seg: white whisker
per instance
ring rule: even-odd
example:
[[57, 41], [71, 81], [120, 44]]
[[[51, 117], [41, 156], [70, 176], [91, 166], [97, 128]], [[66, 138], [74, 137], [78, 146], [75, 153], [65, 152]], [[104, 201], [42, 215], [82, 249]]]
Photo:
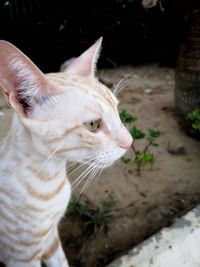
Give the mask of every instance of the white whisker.
[[94, 167], [86, 181], [78, 196], [78, 200], [79, 199], [81, 195], [84, 191], [85, 190], [86, 190], [91, 183], [92, 181], [95, 177], [99, 170], [98, 165], [99, 167], [99, 161]]
[[[64, 143], [57, 147], [48, 157], [42, 164], [40, 168], [40, 170], [42, 170], [48, 162], [55, 154], [55, 153], [59, 151], [59, 149], [61, 149], [66, 143], [65, 141]], [[92, 157], [91, 154], [90, 156], [84, 157], [79, 159], [79, 161]], [[72, 165], [77, 164], [77, 162], [75, 163], [73, 163], [68, 166], [68, 169], [70, 166], [74, 166]]]
[[113, 94], [115, 95], [118, 89], [127, 77], [131, 75], [129, 74], [125, 75], [122, 79], [121, 78], [113, 90]]
[[92, 166], [90, 165], [80, 176], [73, 181], [72, 186], [72, 190], [74, 190], [74, 188], [78, 186], [81, 182], [89, 173], [89, 172], [93, 170], [94, 166]]
[[79, 165], [72, 170], [67, 173], [68, 174], [72, 174], [73, 173], [82, 167], [88, 164], [98, 157], [98, 154], [94, 154], [93, 156], [90, 156], [90, 159], [84, 162], [80, 165]]
[[129, 73], [118, 82], [113, 91], [113, 93], [116, 97], [118, 93], [131, 82], [135, 79], [136, 79], [137, 75], [134, 73]]
[[98, 168], [97, 166], [97, 171], [94, 175], [91, 181], [92, 184], [92, 181], [95, 179], [93, 178], [99, 177], [97, 178], [101, 177], [99, 176], [102, 172], [103, 168], [104, 165], [105, 167], [105, 162], [101, 162], [103, 163], [99, 164]]
[[82, 160], [86, 160], [86, 159], [90, 158], [95, 155], [98, 155], [98, 153], [93, 153], [95, 154], [84, 157], [81, 158], [81, 156], [78, 161], [74, 162], [67, 166], [67, 168], [69, 168], [76, 164], [77, 164], [81, 163]]
[[[77, 185], [77, 182], [75, 186], [74, 187], [74, 188], [78, 186], [79, 185], [78, 184], [79, 184], [83, 181], [85, 177], [87, 177], [88, 174], [92, 172], [94, 171], [92, 170], [96, 170], [94, 169], [98, 166], [99, 162], [98, 162], [93, 165], [91, 165], [83, 172], [84, 176], [80, 175], [79, 178], [79, 180]], [[80, 178], [81, 176], [81, 180]]]
[[99, 168], [99, 173], [97, 173], [96, 177], [97, 175], [96, 183], [95, 187], [94, 192], [97, 192], [97, 189], [101, 175], [105, 165], [105, 162], [103, 162]]
[[56, 148], [48, 157], [42, 164], [40, 168], [40, 170], [43, 169], [48, 162], [54, 155], [55, 153], [65, 145], [65, 141], [64, 143]]
[[[83, 194], [83, 192], [91, 183], [98, 174], [98, 178], [100, 178], [100, 176], [106, 164], [105, 162], [106, 158], [102, 159], [104, 160], [99, 161], [96, 165], [95, 170], [91, 173], [86, 182], [84, 186], [79, 195], [79, 198], [82, 192]], [[98, 173], [99, 171], [99, 175]]]
[[99, 183], [99, 181], [105, 165], [105, 163], [103, 163], [100, 168], [101, 168], [98, 174], [97, 181], [97, 186]]
[[64, 157], [61, 161], [61, 162], [58, 166], [55, 171], [55, 173], [57, 173], [59, 169], [63, 166], [64, 162], [66, 162], [66, 158]]
[[136, 78], [134, 77], [132, 78], [131, 78], [123, 83], [121, 86], [122, 87], [119, 87], [115, 94], [116, 97], [120, 92], [121, 91], [130, 84], [132, 83], [132, 81]]
[[118, 88], [117, 92], [114, 94], [117, 96], [121, 90], [122, 90], [130, 84], [132, 83], [132, 81], [136, 78], [132, 78], [130, 79], [125, 82], [124, 81], [124, 85], [123, 83], [122, 86]]

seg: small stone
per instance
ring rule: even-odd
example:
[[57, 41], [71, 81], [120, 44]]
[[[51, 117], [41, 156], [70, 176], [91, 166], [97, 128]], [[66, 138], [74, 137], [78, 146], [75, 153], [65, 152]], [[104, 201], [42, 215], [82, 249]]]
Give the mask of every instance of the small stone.
[[170, 142], [168, 144], [167, 150], [170, 154], [177, 155], [181, 155], [185, 154], [185, 147], [183, 145], [179, 144], [174, 144]]
[[151, 95], [152, 93], [152, 89], [149, 88], [144, 90], [144, 94]]

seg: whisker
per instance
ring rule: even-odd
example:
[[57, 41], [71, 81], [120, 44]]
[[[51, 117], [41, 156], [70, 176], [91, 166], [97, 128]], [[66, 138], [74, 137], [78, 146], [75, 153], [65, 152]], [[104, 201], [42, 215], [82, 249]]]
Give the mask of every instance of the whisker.
[[[85, 190], [92, 182], [97, 175], [98, 175], [98, 179], [99, 178], [103, 170], [105, 165], [106, 165], [105, 161], [105, 157], [104, 159], [98, 162], [96, 166], [96, 170], [92, 173], [91, 174], [87, 180], [89, 179], [89, 184], [87, 183], [82, 190], [83, 193], [85, 187]], [[99, 171], [99, 175], [98, 173]]]
[[[118, 94], [120, 90], [122, 90], [121, 88], [123, 87], [123, 83], [128, 81], [127, 80], [129, 77], [131, 81], [137, 77], [135, 73], [130, 73], [126, 75], [124, 76], [126, 77], [124, 77], [118, 82], [113, 91], [113, 94], [116, 95]], [[131, 76], [133, 75], [135, 76], [130, 78], [130, 76]]]
[[61, 161], [61, 162], [58, 166], [55, 171], [56, 174], [60, 168], [61, 168], [64, 163], [65, 161], [66, 163], [66, 158], [64, 157]]
[[78, 186], [83, 179], [89, 174], [89, 172], [93, 170], [94, 166], [92, 166], [90, 165], [79, 177], [74, 180], [71, 186], [72, 186], [72, 190], [74, 190], [74, 188]]
[[101, 176], [99, 176], [102, 172], [103, 168], [101, 167], [105, 166], [105, 162], [104, 162], [100, 164], [99, 165], [97, 168], [97, 172], [94, 174], [92, 179], [91, 180], [90, 185], [94, 179], [95, 178], [96, 178], [98, 174], [98, 178]]
[[42, 164], [40, 168], [40, 170], [44, 168], [44, 167], [48, 162], [54, 155], [55, 153], [65, 145], [65, 141], [64, 143], [56, 148], [48, 157]]
[[[65, 141], [64, 143], [57, 147], [48, 157], [42, 164], [40, 168], [40, 170], [42, 170], [48, 162], [54, 155], [57, 151], [58, 153], [58, 150], [62, 148], [66, 143]], [[92, 157], [90, 156], [92, 155], [85, 157], [79, 159], [79, 160], [83, 160], [88, 157]], [[74, 163], [73, 163], [68, 166], [69, 169], [69, 166], [72, 166], [78, 162]]]
[[[98, 164], [97, 162], [95, 165], [95, 166], [92, 167], [84, 176], [82, 180], [90, 173], [90, 174], [89, 178], [91, 175], [91, 171], [93, 173]], [[78, 201], [85, 187], [85, 184], [84, 187], [79, 194], [75, 201], [75, 203]], [[87, 178], [86, 182], [86, 184], [88, 180]]]
[[85, 157], [79, 158], [79, 160], [75, 162], [74, 162], [67, 166], [69, 168], [76, 164], [78, 164], [83, 160], [87, 159], [95, 155], [98, 155], [98, 153], [91, 155]]
[[84, 191], [85, 190], [86, 190], [91, 183], [94, 178], [98, 172], [99, 170], [98, 165], [99, 167], [99, 161], [95, 166], [93, 170], [91, 172], [85, 183], [78, 196], [78, 200], [79, 199], [81, 195]]
[[105, 164], [104, 162], [101, 166], [101, 168], [97, 178], [97, 186], [99, 183], [99, 181], [102, 173], [104, 169]]
[[80, 183], [90, 171], [92, 168], [91, 166], [88, 166], [85, 171], [80, 174], [72, 183], [71, 185], [72, 189], [73, 191], [74, 189], [74, 188], [78, 186]]
[[116, 92], [115, 91], [115, 96], [117, 96], [121, 90], [122, 90], [130, 84], [131, 84], [134, 79], [135, 81], [135, 77], [133, 77], [129, 79], [123, 82], [125, 83], [121, 84], [121, 88], [120, 86]]
[[103, 162], [100, 167], [99, 169], [99, 173], [95, 176], [97, 176], [96, 183], [94, 191], [97, 192], [97, 187], [99, 183], [100, 178], [105, 165], [105, 162]]
[[89, 157], [91, 157], [88, 161], [84, 162], [80, 165], [79, 165], [70, 171], [66, 173], [68, 174], [72, 174], [73, 173], [85, 165], [86, 165], [98, 157], [97, 153], [96, 155], [95, 153], [93, 157], [91, 156]]
[[86, 176], [90, 173], [97, 167], [98, 163], [99, 162], [95, 163], [94, 165], [90, 165], [82, 174], [85, 176], [80, 175], [78, 178], [79, 180], [77, 185], [77, 182], [76, 185], [75, 184], [74, 188], [78, 186], [78, 183], [79, 184], [86, 178], [84, 177], [88, 177]]
[[125, 75], [122, 79], [121, 78], [113, 90], [113, 94], [115, 95], [119, 87], [124, 81], [129, 75], [130, 77], [130, 74]]

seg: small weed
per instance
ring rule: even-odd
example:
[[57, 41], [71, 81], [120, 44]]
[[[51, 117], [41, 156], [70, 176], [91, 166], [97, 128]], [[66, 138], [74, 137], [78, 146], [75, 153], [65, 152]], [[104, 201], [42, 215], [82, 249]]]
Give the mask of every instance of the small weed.
[[193, 129], [195, 133], [199, 133], [200, 131], [200, 109], [197, 109], [187, 114], [186, 119], [186, 120], [190, 127], [192, 127], [192, 129]]
[[[134, 159], [123, 157], [121, 159], [123, 163], [128, 164], [130, 162], [136, 164], [136, 168], [139, 175], [140, 172], [142, 167], [148, 164], [153, 165], [155, 161], [155, 157], [153, 153], [150, 150], [151, 147], [155, 147], [159, 146], [156, 140], [160, 135], [160, 132], [154, 129], [149, 129], [145, 132], [142, 131], [135, 125], [131, 127], [129, 131], [133, 138], [132, 149], [134, 153]], [[128, 123], [128, 124], [136, 121], [138, 119], [137, 118], [123, 109], [119, 114], [122, 122], [126, 124]], [[136, 144], [137, 140], [141, 140], [139, 139], [145, 140], [145, 144], [143, 149], [140, 149], [140, 150], [136, 148]]]
[[111, 219], [112, 218], [114, 213], [119, 210], [120, 209], [118, 209], [114, 207], [117, 201], [116, 200], [111, 194], [107, 199], [100, 202], [98, 207], [96, 207], [91, 203], [83, 203], [78, 200], [73, 196], [69, 204], [68, 209], [68, 215], [71, 215], [80, 216], [83, 221], [85, 222], [86, 226], [90, 226], [91, 227], [93, 232], [95, 232], [99, 228], [106, 229], [108, 223]]
[[133, 122], [137, 120], [137, 118], [133, 116], [133, 115], [129, 113], [124, 109], [120, 112], [119, 116], [120, 114], [120, 118], [123, 123], [129, 123]]

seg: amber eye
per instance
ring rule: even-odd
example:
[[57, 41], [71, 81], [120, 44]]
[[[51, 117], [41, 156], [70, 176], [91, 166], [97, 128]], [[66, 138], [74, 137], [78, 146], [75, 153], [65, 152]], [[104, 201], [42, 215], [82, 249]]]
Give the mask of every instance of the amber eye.
[[95, 132], [96, 131], [100, 128], [100, 124], [101, 120], [99, 119], [100, 120], [95, 120], [88, 122], [84, 123], [85, 127], [91, 132]]

